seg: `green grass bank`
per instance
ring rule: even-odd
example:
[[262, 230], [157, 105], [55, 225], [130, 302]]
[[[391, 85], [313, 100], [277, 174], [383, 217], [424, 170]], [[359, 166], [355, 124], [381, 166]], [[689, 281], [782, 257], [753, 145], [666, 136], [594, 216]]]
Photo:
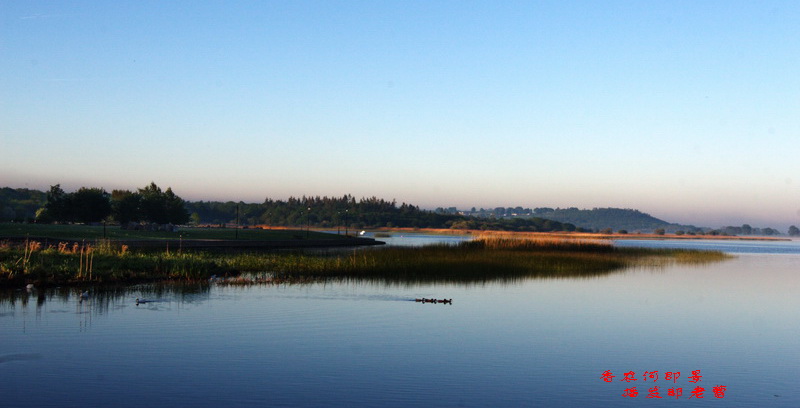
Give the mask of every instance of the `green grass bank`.
[[0, 239], [12, 237], [16, 239], [26, 238], [41, 240], [48, 239], [52, 240], [87, 241], [103, 239], [122, 241], [155, 240], [159, 241], [178, 240], [229, 240], [252, 241], [278, 241], [312, 239], [339, 240], [347, 238], [343, 235], [330, 234], [313, 231], [282, 229], [195, 227], [182, 227], [177, 231], [161, 231], [125, 230], [117, 226], [70, 224], [60, 225], [40, 224], [0, 223]]

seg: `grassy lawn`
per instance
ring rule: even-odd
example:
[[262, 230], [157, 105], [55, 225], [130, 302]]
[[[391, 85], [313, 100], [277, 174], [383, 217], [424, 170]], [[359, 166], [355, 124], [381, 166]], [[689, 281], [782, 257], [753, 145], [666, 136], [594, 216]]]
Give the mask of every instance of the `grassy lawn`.
[[[104, 238], [104, 226], [76, 225], [61, 225], [0, 223], [0, 239], [7, 237], [22, 237], [73, 240], [95, 240]], [[106, 226], [105, 231], [105, 238], [113, 240], [176, 240], [181, 238], [187, 240], [202, 239], [225, 240], [232, 240], [237, 239], [237, 230], [228, 228], [182, 228], [177, 232], [153, 231], [136, 231], [124, 230], [117, 226]], [[238, 240], [252, 240], [261, 241], [303, 239], [344, 239], [344, 236], [312, 231], [292, 230], [238, 229]]]

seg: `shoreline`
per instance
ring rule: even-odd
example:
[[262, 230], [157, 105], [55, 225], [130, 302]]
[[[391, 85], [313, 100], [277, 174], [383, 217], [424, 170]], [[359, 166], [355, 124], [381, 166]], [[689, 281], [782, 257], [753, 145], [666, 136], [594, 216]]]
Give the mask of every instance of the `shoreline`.
[[244, 249], [262, 249], [267, 250], [280, 249], [331, 248], [385, 245], [385, 243], [372, 238], [356, 237], [349, 237], [345, 239], [307, 239], [285, 240], [251, 240], [219, 239], [100, 239], [93, 240], [79, 239], [69, 239], [33, 236], [35, 237], [0, 237], [0, 242], [7, 242], [19, 244], [23, 244], [27, 241], [39, 241], [46, 246], [59, 243], [76, 244], [82, 244], [94, 241], [102, 241], [138, 249]]
[[577, 232], [535, 232], [490, 230], [465, 230], [418, 228], [377, 228], [367, 230], [373, 232], [434, 234], [449, 235], [470, 235], [477, 236], [489, 234], [494, 235], [512, 235], [528, 237], [557, 238], [594, 239], [625, 240], [641, 239], [646, 240], [720, 240], [743, 241], [772, 241], [779, 242], [792, 241], [793, 239], [789, 237], [749, 236], [692, 235], [685, 235], [667, 234], [663, 235], [653, 234], [612, 234]]

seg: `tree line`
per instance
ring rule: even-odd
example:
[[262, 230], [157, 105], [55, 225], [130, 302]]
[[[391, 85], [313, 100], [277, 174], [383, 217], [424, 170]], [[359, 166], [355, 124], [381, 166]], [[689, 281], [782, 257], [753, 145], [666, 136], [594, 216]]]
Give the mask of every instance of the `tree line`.
[[405, 203], [398, 204], [395, 200], [389, 201], [375, 197], [357, 199], [350, 194], [339, 197], [291, 197], [287, 200], [275, 200], [268, 198], [261, 204], [237, 202], [188, 202], [186, 206], [191, 218], [197, 223], [282, 226], [330, 228], [429, 228], [530, 231], [576, 231], [574, 225], [541, 219], [482, 219], [462, 215], [423, 210], [417, 206]]
[[44, 223], [60, 222], [65, 223], [94, 223], [104, 221], [114, 221], [123, 224], [134, 222], [144, 222], [160, 224], [186, 224], [189, 220], [189, 215], [185, 208], [185, 202], [169, 188], [164, 191], [154, 183], [134, 192], [127, 190], [114, 190], [109, 194], [103, 188], [90, 187], [82, 187], [73, 193], [66, 193], [59, 184], [52, 186], [46, 194], [46, 201], [43, 207], [36, 211], [35, 222]]
[[[719, 229], [709, 231], [709, 234], [714, 235], [736, 236], [743, 235], [772, 236], [779, 235], [782, 233], [776, 229], [768, 227], [763, 228], [753, 227], [747, 224], [743, 224], [741, 227], [735, 226], [726, 226]], [[800, 230], [795, 226], [791, 226], [788, 231], [788, 235], [792, 236], [796, 236], [800, 235]]]
[[357, 199], [350, 194], [339, 197], [291, 197], [286, 200], [275, 200], [268, 197], [263, 203], [223, 202], [188, 202], [187, 207], [191, 218], [197, 222], [216, 224], [225, 224], [283, 226], [312, 226], [322, 228], [350, 227], [356, 228], [397, 227], [420, 228], [444, 228], [448, 221], [452, 221], [455, 217], [423, 210], [416, 206], [404, 203], [398, 205], [396, 201], [389, 201], [375, 197]]
[[[134, 222], [183, 225], [188, 224], [200, 225], [204, 224], [253, 226], [258, 225], [295, 227], [338, 228], [435, 228], [548, 232], [553, 231], [585, 231], [602, 230], [571, 222], [551, 219], [547, 216], [551, 211], [583, 215], [590, 213], [610, 224], [617, 218], [628, 221], [650, 221], [662, 225], [667, 223], [635, 210], [607, 209], [588, 210], [539, 208], [529, 211], [520, 207], [496, 208], [491, 216], [476, 210], [459, 212], [453, 208], [428, 211], [413, 205], [371, 197], [358, 199], [349, 194], [339, 197], [291, 197], [287, 200], [275, 200], [268, 198], [262, 203], [202, 201], [194, 202], [184, 201], [169, 188], [163, 191], [154, 182], [136, 190], [114, 190], [110, 193], [101, 188], [83, 187], [72, 193], [67, 193], [58, 185], [53, 186], [46, 192], [24, 189], [0, 188], [0, 221], [61, 222], [93, 223], [103, 221], [124, 224]], [[771, 228], [754, 228], [746, 224], [741, 227], [725, 227], [712, 233], [730, 235], [778, 235], [778, 231]], [[790, 236], [800, 236], [800, 229], [793, 225], [788, 232]], [[619, 220], [614, 224], [618, 228], [630, 228], [627, 224], [620, 227]], [[631, 229], [643, 228], [639, 223]], [[522, 217], [507, 214], [527, 214]], [[540, 214], [546, 217], [532, 216]]]
[[[25, 210], [7, 210], [7, 220], [30, 221], [41, 223], [87, 223], [110, 222], [123, 224], [140, 222], [161, 224], [228, 225], [252, 226], [259, 225], [293, 227], [340, 228], [437, 228], [528, 231], [575, 231], [575, 225], [537, 218], [525, 219], [483, 219], [455, 214], [445, 214], [421, 209], [414, 205], [372, 197], [357, 199], [349, 194], [339, 197], [302, 196], [279, 200], [268, 198], [262, 203], [226, 202], [206, 201], [188, 202], [175, 195], [170, 187], [163, 191], [154, 183], [134, 191], [126, 190], [113, 190], [110, 194], [104, 188], [82, 187], [71, 193], [65, 192], [59, 184], [52, 186], [49, 191], [2, 189], [0, 193], [0, 204], [26, 202]], [[10, 196], [13, 200], [3, 200]]]

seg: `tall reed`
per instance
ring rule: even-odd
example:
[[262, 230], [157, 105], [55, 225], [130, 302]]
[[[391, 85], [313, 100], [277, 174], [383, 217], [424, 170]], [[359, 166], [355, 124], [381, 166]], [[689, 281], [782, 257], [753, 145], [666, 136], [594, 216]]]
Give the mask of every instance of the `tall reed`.
[[618, 271], [630, 266], [662, 266], [672, 262], [711, 262], [723, 259], [727, 256], [719, 252], [630, 248], [617, 248], [610, 241], [527, 236], [488, 235], [453, 245], [438, 244], [421, 247], [390, 247], [356, 250], [331, 254], [292, 252], [211, 252], [130, 250], [126, 247], [100, 241], [90, 244], [58, 244], [42, 250], [40, 244], [26, 243], [23, 248], [0, 247], [0, 285], [27, 282], [40, 282], [52, 284], [126, 282], [165, 280], [202, 281], [212, 276], [235, 275], [239, 273], [253, 273], [271, 282], [301, 282], [311, 279], [345, 278], [350, 279], [379, 279], [389, 281], [445, 281], [476, 282], [501, 279], [508, 280], [537, 277], [594, 276]]

